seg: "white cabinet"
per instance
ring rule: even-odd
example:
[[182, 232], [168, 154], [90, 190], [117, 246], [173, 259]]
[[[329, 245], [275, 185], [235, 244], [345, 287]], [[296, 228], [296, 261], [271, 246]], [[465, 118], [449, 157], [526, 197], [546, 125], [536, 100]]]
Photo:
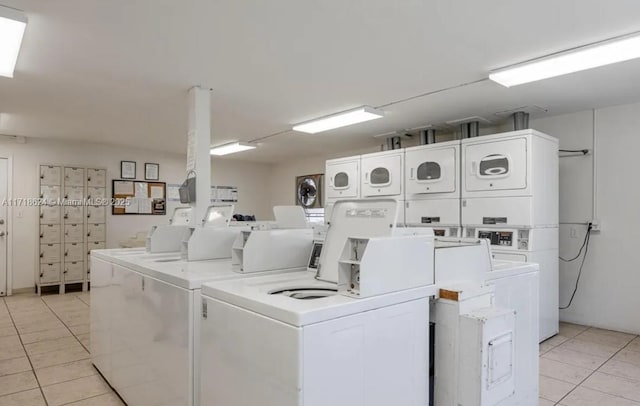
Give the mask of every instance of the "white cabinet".
[[55, 244], [61, 242], [61, 228], [59, 224], [47, 224], [40, 226], [40, 243], [45, 244]]
[[83, 223], [84, 217], [84, 206], [64, 206], [64, 224], [74, 224]]
[[80, 186], [81, 187], [75, 186], [65, 186], [64, 192], [64, 198], [70, 200], [76, 200], [81, 201], [84, 197], [84, 188]]
[[359, 198], [360, 168], [360, 156], [330, 160], [326, 161], [325, 178], [325, 188], [326, 200], [333, 201], [340, 199]]
[[459, 141], [452, 141], [443, 143], [407, 148], [405, 154], [406, 199], [437, 197], [450, 197], [459, 198], [459, 153], [460, 145]]
[[58, 166], [41, 165], [39, 168], [40, 176], [40, 185], [62, 185], [62, 167]]
[[61, 198], [61, 187], [59, 186], [41, 186], [40, 189], [40, 198], [49, 201], [56, 201]]
[[40, 224], [60, 224], [61, 206], [48, 205], [46, 206], [40, 206]]
[[83, 224], [64, 224], [64, 234], [65, 242], [71, 242], [80, 243], [84, 241], [84, 228]]
[[104, 223], [106, 219], [106, 206], [87, 206], [87, 223]]
[[87, 168], [87, 186], [89, 187], [106, 188], [106, 169], [101, 169]]
[[101, 199], [106, 198], [106, 188], [102, 187], [88, 187], [87, 190], [87, 199]]
[[71, 186], [84, 187], [84, 168], [72, 167], [64, 167], [64, 182], [66, 186]]
[[60, 282], [60, 263], [45, 263], [40, 265], [40, 275], [39, 273], [41, 283], [55, 283]]
[[61, 261], [61, 244], [40, 244], [40, 263], [56, 263]]
[[76, 281], [82, 281], [84, 277], [84, 261], [80, 260], [80, 261], [69, 262], [65, 261], [65, 267], [63, 273], [65, 282]]
[[106, 240], [105, 229], [105, 224], [88, 224], [87, 239], [88, 242], [104, 241]]
[[362, 173], [361, 180], [361, 185], [362, 197], [388, 196], [390, 197], [403, 198], [403, 169], [404, 150], [391, 150], [362, 156], [361, 161], [361, 169]]

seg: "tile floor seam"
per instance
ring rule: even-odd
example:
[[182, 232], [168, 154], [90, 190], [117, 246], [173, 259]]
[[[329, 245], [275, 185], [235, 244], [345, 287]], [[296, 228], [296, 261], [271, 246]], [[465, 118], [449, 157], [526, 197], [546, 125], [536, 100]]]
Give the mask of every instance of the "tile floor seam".
[[[600, 372], [600, 368], [601, 368], [629, 345], [635, 338], [628, 342], [625, 346], [621, 348], [612, 355], [603, 363], [597, 368], [593, 371], [570, 391], [561, 398], [557, 403], [560, 403], [578, 388], [582, 386], [585, 382], [587, 380], [597, 372], [603, 373], [605, 372]], [[590, 327], [579, 334], [576, 337], [585, 332], [592, 329], [594, 327]], [[608, 395], [621, 397], [613, 394], [607, 393]], [[632, 400], [626, 398], [620, 397], [626, 400]], [[618, 376], [609, 374], [608, 375], [617, 377]], [[584, 388], [592, 389], [585, 386]], [[606, 392], [601, 392], [604, 393]]]
[[[18, 334], [18, 338], [22, 346], [22, 348], [28, 361], [31, 368], [31, 371], [36, 381], [39, 390], [46, 406], [50, 405], [49, 404], [46, 398], [39, 380], [35, 372], [35, 369], [32, 363], [30, 358], [26, 352], [22, 339], [21, 335], [15, 326], [15, 322], [12, 315], [9, 307], [6, 303], [6, 299], [3, 298], [3, 302], [7, 310], [10, 319], [14, 325], [15, 330]], [[22, 392], [24, 391], [19, 391]], [[18, 393], [20, 392], [15, 392]]]
[[[627, 400], [638, 403], [638, 400], [629, 398], [623, 396], [605, 392], [589, 387], [585, 386], [585, 388], [603, 393], [605, 393], [611, 396], [613, 396]], [[622, 377], [608, 373], [604, 372], [598, 370], [593, 372], [599, 372], [600, 374], [615, 378], [621, 378], [632, 381], [640, 383], [640, 381], [633, 379], [631, 379], [626, 377]]]

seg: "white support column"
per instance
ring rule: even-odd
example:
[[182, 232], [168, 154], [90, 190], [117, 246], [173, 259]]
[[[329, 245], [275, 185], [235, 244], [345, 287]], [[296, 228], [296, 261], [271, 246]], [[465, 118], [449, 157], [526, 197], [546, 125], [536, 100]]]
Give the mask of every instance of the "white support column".
[[189, 125], [187, 167], [187, 171], [193, 169], [196, 173], [196, 202], [192, 205], [194, 209], [192, 224], [196, 225], [200, 223], [206, 214], [206, 210], [210, 204], [211, 174], [211, 163], [210, 152], [211, 136], [210, 119], [211, 111], [210, 104], [211, 90], [199, 87], [194, 87], [189, 90]]

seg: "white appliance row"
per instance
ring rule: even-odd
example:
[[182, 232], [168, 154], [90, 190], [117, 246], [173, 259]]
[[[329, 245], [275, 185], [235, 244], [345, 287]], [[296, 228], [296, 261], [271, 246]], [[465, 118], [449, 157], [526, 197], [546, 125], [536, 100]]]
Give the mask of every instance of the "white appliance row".
[[325, 204], [329, 211], [337, 200], [348, 198], [392, 198], [404, 203], [397, 222], [409, 225], [432, 225], [449, 233], [448, 228], [502, 224], [518, 227], [556, 227], [558, 223], [558, 140], [535, 130], [522, 130], [486, 136], [330, 160], [326, 162]]

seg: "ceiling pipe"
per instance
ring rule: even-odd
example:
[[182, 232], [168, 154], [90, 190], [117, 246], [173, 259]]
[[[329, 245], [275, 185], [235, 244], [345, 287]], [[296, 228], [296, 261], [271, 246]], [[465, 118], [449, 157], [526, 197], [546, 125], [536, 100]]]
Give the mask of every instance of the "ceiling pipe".
[[419, 132], [419, 145], [425, 145], [432, 144], [436, 143], [436, 130], [434, 129], [426, 129]]
[[513, 123], [514, 130], [517, 131], [527, 129], [529, 129], [529, 113], [523, 111], [520, 111], [516, 112], [512, 115]]
[[479, 122], [477, 121], [471, 121], [473, 122], [469, 122], [461, 124], [461, 138], [463, 139], [477, 137], [479, 136]]
[[388, 137], [386, 140], [386, 144], [387, 150], [401, 149], [401, 137], [399, 136], [391, 136], [393, 137]]

